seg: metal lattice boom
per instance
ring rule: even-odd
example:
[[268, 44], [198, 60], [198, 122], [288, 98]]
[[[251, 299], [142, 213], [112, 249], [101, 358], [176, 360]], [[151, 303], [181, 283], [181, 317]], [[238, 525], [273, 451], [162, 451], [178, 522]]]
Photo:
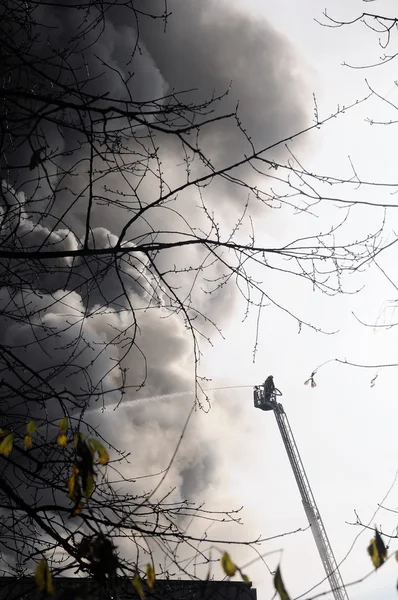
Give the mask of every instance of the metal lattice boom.
[[273, 410], [291, 466], [299, 489], [304, 509], [309, 523], [335, 600], [349, 600], [334, 554], [312, 492], [287, 416], [281, 404], [277, 402], [277, 397], [282, 394], [274, 387], [272, 376], [266, 380], [264, 386], [256, 386], [254, 396], [255, 406], [264, 410]]

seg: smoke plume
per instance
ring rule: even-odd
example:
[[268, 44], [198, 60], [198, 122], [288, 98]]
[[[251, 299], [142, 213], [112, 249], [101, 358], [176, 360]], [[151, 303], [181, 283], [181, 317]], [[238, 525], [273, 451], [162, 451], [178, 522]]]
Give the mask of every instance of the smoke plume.
[[[103, 16], [101, 30], [95, 24], [98, 14], [94, 3], [83, 22], [75, 1], [57, 6], [37, 3], [34, 8], [35, 36], [29, 40], [27, 30], [11, 22], [8, 42], [22, 48], [18, 61], [35, 56], [38, 70], [30, 73], [19, 66], [20, 84], [33, 92], [23, 107], [17, 105], [9, 119], [9, 134], [2, 158], [1, 247], [16, 251], [75, 250], [82, 247], [88, 230], [88, 248], [114, 246], [121, 231], [140, 203], [145, 206], [158, 198], [160, 182], [152, 163], [140, 158], [152, 143], [158, 150], [164, 180], [171, 190], [188, 179], [180, 140], [159, 130], [153, 139], [145, 137], [149, 128], [120, 118], [106, 125], [102, 142], [116, 144], [112, 130], [132, 128], [131, 140], [123, 140], [133, 165], [128, 176], [119, 168], [111, 169], [99, 146], [95, 161], [91, 163], [87, 138], [88, 116], [78, 122], [76, 113], [66, 107], [63, 125], [50, 117], [28, 122], [21, 115], [41, 107], [40, 95], [48, 92], [51, 79], [68, 107], [79, 99], [72, 92], [75, 87], [103, 111], [115, 101], [130, 103], [137, 112], [151, 106], [165, 106], [173, 94], [187, 106], [219, 98], [197, 121], [237, 111], [237, 117], [212, 122], [200, 132], [199, 145], [216, 170], [239, 161], [254, 148], [263, 149], [300, 130], [307, 121], [301, 100], [302, 79], [291, 46], [268, 22], [238, 11], [232, 4], [206, 0], [169, 0], [167, 23], [131, 11], [115, 2]], [[10, 425], [22, 426], [27, 417], [58, 419], [66, 408], [55, 399], [61, 396], [72, 413], [89, 401], [88, 422], [117, 447], [131, 448], [131, 460], [120, 468], [137, 477], [165, 470], [178, 442], [193, 399], [192, 393], [177, 402], [171, 397], [156, 401], [134, 400], [193, 390], [194, 365], [192, 339], [177, 311], [171, 313], [147, 256], [130, 253], [118, 270], [113, 259], [51, 258], [36, 263], [16, 258], [1, 261], [0, 320], [0, 344], [10, 352], [1, 366]], [[188, 189], [171, 198], [169, 204], [151, 209], [127, 231], [124, 241], [139, 244], [142, 240], [171, 239], [173, 231], [188, 231], [187, 222], [198, 231], [207, 222], [200, 202], [204, 202], [222, 228], [234, 221], [246, 202], [247, 191], [222, 178], [201, 189]], [[237, 435], [238, 425], [232, 425], [226, 408], [219, 404], [217, 418], [227, 424], [217, 430], [206, 427], [206, 416], [194, 417], [164, 485], [174, 490], [174, 497], [190, 501], [210, 498], [219, 503], [224, 469], [222, 440], [229, 424]], [[178, 248], [158, 254], [154, 262], [158, 271], [168, 271], [171, 283], [178, 280], [182, 294], [193, 294], [196, 305], [209, 320], [225, 322], [233, 310], [235, 291], [230, 289], [209, 293], [223, 271], [203, 247], [181, 252]], [[209, 273], [192, 292], [190, 266], [208, 260]], [[135, 7], [149, 14], [162, 14], [161, 2], [149, 0], [134, 2]], [[232, 175], [256, 182], [250, 166], [241, 166]], [[192, 165], [193, 177], [209, 172], [209, 167], [196, 158]], [[30, 171], [32, 155], [43, 147], [43, 161]], [[95, 173], [92, 190], [88, 190], [87, 179], [91, 167]], [[196, 314], [208, 334], [213, 329], [204, 318]], [[147, 489], [152, 481], [137, 481], [137, 489]], [[8, 59], [7, 68], [15, 68], [15, 60]], [[41, 64], [45, 64], [45, 76], [40, 74]], [[160, 125], [167, 126], [167, 115]], [[121, 401], [121, 409], [112, 410]]]

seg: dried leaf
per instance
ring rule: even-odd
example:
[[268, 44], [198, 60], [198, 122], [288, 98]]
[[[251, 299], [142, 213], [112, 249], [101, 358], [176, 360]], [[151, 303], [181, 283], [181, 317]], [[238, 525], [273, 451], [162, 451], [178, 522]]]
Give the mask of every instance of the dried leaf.
[[32, 437], [30, 434], [26, 434], [24, 440], [24, 444], [26, 449], [30, 449], [31, 448], [33, 443]]
[[132, 580], [132, 584], [134, 588], [138, 594], [141, 600], [145, 600], [145, 594], [143, 586], [142, 581], [137, 572]]
[[152, 589], [154, 588], [156, 578], [155, 573], [153, 567], [149, 562], [146, 567], [146, 579], [148, 587]]
[[235, 564], [231, 559], [229, 553], [225, 552], [223, 553], [221, 560], [221, 565], [224, 572], [228, 577], [231, 577], [235, 575], [237, 568]]
[[74, 507], [73, 512], [73, 516], [77, 516], [81, 514], [83, 509], [83, 506], [81, 502], [80, 502]]
[[77, 497], [77, 479], [79, 471], [78, 467], [74, 464], [72, 467], [72, 473], [68, 480], [67, 487], [68, 485], [68, 497], [74, 501]]
[[105, 447], [97, 440], [92, 438], [88, 441], [90, 449], [94, 455], [95, 452], [99, 453], [98, 454], [98, 459], [100, 464], [104, 465], [108, 464], [109, 460], [109, 454]]
[[313, 388], [317, 387], [317, 385], [314, 379], [316, 372], [312, 372], [310, 377], [304, 382], [304, 385], [311, 385], [311, 388]]
[[35, 572], [35, 579], [37, 586], [39, 590], [42, 594], [53, 595], [55, 592], [52, 579], [52, 576], [47, 563], [46, 559], [42, 559], [37, 566]]
[[31, 171], [33, 170], [41, 164], [44, 160], [44, 151], [46, 150], [46, 146], [43, 146], [33, 152], [33, 153], [30, 160], [29, 168]]
[[280, 568], [279, 565], [275, 573], [274, 580], [274, 585], [275, 589], [278, 593], [281, 599], [282, 600], [290, 600], [290, 597], [287, 592], [283, 582], [281, 574]]
[[375, 536], [370, 542], [370, 544], [367, 549], [369, 555], [375, 568], [378, 569], [384, 563], [387, 558], [387, 549], [376, 527], [375, 532]]
[[27, 433], [30, 434], [34, 433], [37, 429], [37, 427], [34, 420], [31, 420], [27, 425], [26, 430], [27, 428]]
[[0, 455], [6, 456], [8, 457], [12, 451], [13, 445], [14, 434], [12, 433], [10, 434], [9, 434], [1, 441], [0, 446]]
[[241, 573], [242, 580], [246, 583], [249, 583], [250, 582], [249, 577], [245, 574]]
[[58, 445], [62, 447], [66, 447], [68, 442], [68, 438], [67, 437], [64, 433], [60, 433], [57, 437], [57, 441]]
[[68, 421], [68, 416], [67, 418], [66, 416], [62, 418], [59, 423], [59, 429], [60, 433], [66, 433], [66, 430], [67, 432], [69, 422]]

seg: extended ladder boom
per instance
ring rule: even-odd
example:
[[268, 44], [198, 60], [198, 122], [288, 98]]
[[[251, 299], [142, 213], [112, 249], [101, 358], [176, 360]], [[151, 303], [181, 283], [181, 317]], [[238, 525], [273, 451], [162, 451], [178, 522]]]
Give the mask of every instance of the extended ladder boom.
[[[255, 396], [255, 405], [264, 410], [273, 410], [294, 475], [299, 489], [302, 501], [319, 553], [335, 600], [349, 600], [345, 587], [324, 526], [299, 453], [287, 416], [281, 404], [277, 402], [276, 396], [282, 394], [272, 385], [268, 394], [265, 395], [262, 389], [259, 396], [260, 402], [256, 402], [256, 393]], [[267, 381], [264, 387], [265, 392]], [[254, 389], [258, 392], [258, 387]]]

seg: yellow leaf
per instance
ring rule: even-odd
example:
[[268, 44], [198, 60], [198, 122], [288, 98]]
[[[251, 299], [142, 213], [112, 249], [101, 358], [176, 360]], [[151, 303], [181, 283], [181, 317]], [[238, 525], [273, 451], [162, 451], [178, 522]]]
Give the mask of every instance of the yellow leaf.
[[371, 539], [369, 547], [368, 545], [367, 551], [371, 559], [373, 564], [376, 569], [380, 567], [382, 563], [379, 555], [377, 551], [376, 543], [374, 539]]
[[5, 431], [1, 428], [0, 429], [0, 436], [4, 436], [5, 435]]
[[26, 430], [27, 428], [27, 433], [30, 434], [34, 433], [37, 429], [37, 427], [34, 420], [31, 420], [27, 425]]
[[68, 485], [68, 497], [72, 499], [76, 499], [77, 495], [76, 487], [79, 470], [76, 465], [72, 465], [72, 473], [68, 480], [67, 487]]
[[153, 567], [149, 562], [146, 567], [146, 579], [148, 587], [152, 589], [154, 588], [156, 578], [155, 573]]
[[59, 425], [59, 429], [60, 433], [66, 433], [66, 432], [68, 428], [68, 417], [64, 417], [60, 420]]
[[42, 559], [37, 566], [35, 572], [35, 580], [38, 588], [41, 593], [49, 595], [54, 595], [55, 592], [52, 580], [52, 576], [50, 570], [49, 570], [47, 561], [44, 559]]
[[132, 580], [132, 584], [134, 588], [138, 594], [141, 600], [144, 600], [145, 596], [145, 594], [143, 586], [142, 581], [137, 572]]
[[249, 583], [250, 582], [249, 577], [245, 574], [241, 573], [242, 580], [246, 583]]
[[0, 455], [6, 456], [8, 457], [11, 452], [13, 447], [13, 443], [14, 435], [12, 432], [11, 434], [9, 434], [1, 441], [0, 446]]
[[97, 452], [98, 454], [98, 459], [100, 464], [104, 465], [108, 464], [109, 460], [109, 454], [105, 447], [97, 440], [92, 438], [89, 441], [89, 446], [92, 453]]
[[387, 558], [387, 549], [377, 529], [375, 529], [375, 536], [370, 542], [370, 544], [367, 549], [369, 555], [375, 568], [377, 569], [384, 563]]
[[26, 434], [24, 440], [24, 444], [26, 449], [30, 449], [32, 447], [33, 439], [32, 441], [32, 437], [30, 434]]
[[234, 576], [238, 567], [235, 564], [231, 559], [229, 553], [225, 552], [223, 553], [221, 560], [221, 565], [225, 574], [230, 577]]
[[66, 447], [68, 442], [67, 436], [63, 433], [60, 433], [57, 437], [57, 441], [58, 445], [62, 447]]
[[274, 586], [279, 595], [281, 599], [282, 600], [290, 600], [290, 597], [287, 592], [284, 585], [281, 574], [280, 569], [279, 565], [275, 573], [274, 580]]
[[105, 447], [103, 453], [99, 454], [99, 463], [103, 465], [104, 465], [108, 464], [109, 460], [109, 455]]

